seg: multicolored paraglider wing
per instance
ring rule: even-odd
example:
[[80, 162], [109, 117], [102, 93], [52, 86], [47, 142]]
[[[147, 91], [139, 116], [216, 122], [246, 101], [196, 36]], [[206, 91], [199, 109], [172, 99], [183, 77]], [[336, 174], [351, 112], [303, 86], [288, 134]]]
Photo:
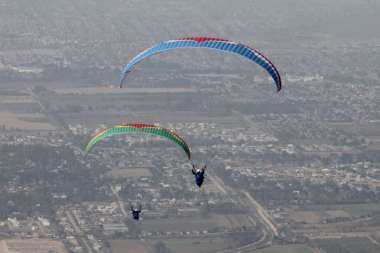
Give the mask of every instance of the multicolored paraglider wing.
[[124, 134], [135, 133], [144, 133], [163, 137], [175, 143], [181, 147], [184, 151], [189, 159], [191, 159], [191, 154], [190, 149], [186, 142], [179, 136], [174, 132], [156, 125], [137, 123], [132, 123], [134, 124], [117, 125], [113, 127], [105, 129], [95, 135], [89, 142], [86, 147], [86, 153], [88, 153], [94, 145], [103, 139], [111, 136]]
[[272, 62], [266, 57], [255, 49], [245, 45], [235, 42], [220, 38], [198, 37], [187, 37], [175, 40], [171, 40], [159, 43], [157, 45], [147, 49], [135, 56], [124, 68], [121, 76], [120, 87], [122, 87], [124, 80], [129, 72], [132, 70], [133, 66], [141, 61], [145, 58], [165, 51], [177, 48], [207, 48], [238, 54], [256, 63], [262, 67], [270, 74], [274, 81], [276, 85], [278, 91], [280, 91], [282, 86], [281, 80], [281, 76]]

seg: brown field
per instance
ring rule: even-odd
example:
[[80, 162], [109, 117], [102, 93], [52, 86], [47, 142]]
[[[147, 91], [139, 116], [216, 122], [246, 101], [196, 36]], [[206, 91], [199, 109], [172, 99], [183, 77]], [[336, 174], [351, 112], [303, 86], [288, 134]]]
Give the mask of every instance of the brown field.
[[370, 203], [366, 204], [362, 203], [364, 204], [354, 204], [326, 206], [322, 205], [314, 205], [309, 207], [314, 209], [312, 210], [317, 210], [318, 212], [322, 212], [326, 213], [328, 211], [340, 211], [345, 213], [351, 217], [358, 217], [365, 216], [380, 212], [380, 205], [375, 203]]
[[282, 246], [273, 246], [263, 249], [257, 251], [257, 253], [307, 253], [320, 252], [322, 251], [315, 250], [305, 245], [286, 245]]
[[133, 240], [114, 240], [112, 241], [111, 242], [112, 252], [115, 253], [149, 253], [151, 252], [150, 248], [147, 243], [141, 242], [143, 241]]
[[[162, 240], [163, 243], [175, 253], [209, 253], [224, 249], [229, 247], [233, 243], [229, 240], [219, 238], [209, 239], [201, 239], [170, 239]], [[153, 245], [159, 241], [154, 240], [150, 241], [126, 240], [115, 240], [111, 241], [112, 251], [114, 253], [153, 253]]]
[[67, 253], [67, 252], [62, 242], [45, 239], [23, 239], [25, 240], [19, 239], [21, 240], [6, 240], [0, 241], [0, 253], [42, 253], [50, 252], [63, 253]]
[[32, 98], [33, 97], [27, 96], [0, 96], [0, 103], [32, 103], [34, 102]]
[[297, 222], [302, 222], [306, 223], [315, 224], [320, 223], [322, 220], [322, 218], [319, 212], [305, 211], [293, 211], [289, 213], [289, 218], [294, 221]]
[[248, 216], [246, 215], [212, 215], [212, 219], [215, 220], [218, 225], [221, 226], [231, 229], [235, 229], [240, 228], [244, 226], [247, 227], [251, 227], [255, 226], [255, 221]]
[[329, 216], [331, 217], [329, 218], [347, 218], [352, 217], [348, 213], [342, 210], [329, 210], [324, 212]]
[[143, 230], [151, 232], [160, 232], [158, 231], [167, 232], [183, 232], [192, 231], [199, 230], [197, 231], [209, 230], [210, 228], [214, 228], [218, 226], [217, 220], [211, 219], [205, 219], [199, 218], [193, 219], [191, 216], [190, 218], [186, 217], [187, 218], [178, 218], [164, 219], [144, 220], [142, 226]]
[[230, 240], [226, 239], [218, 238], [212, 239], [171, 239], [163, 241], [169, 249], [170, 248], [174, 253], [213, 253], [219, 250], [225, 249], [229, 247], [232, 243]]
[[[48, 123], [40, 122], [30, 122], [34, 119], [42, 118], [44, 116], [40, 114], [18, 114], [7, 112], [0, 112], [0, 126], [4, 126], [7, 128], [16, 128], [30, 130], [53, 130], [56, 128], [55, 127]], [[31, 121], [22, 120], [21, 118], [26, 119], [30, 119]]]
[[152, 174], [149, 169], [142, 168], [136, 169], [131, 169], [127, 168], [129, 169], [114, 169], [109, 172], [110, 175], [115, 178], [120, 178], [137, 177], [151, 177], [152, 175]]
[[206, 218], [198, 217], [188, 217], [180, 218], [166, 219], [144, 220], [142, 227], [144, 231], [157, 232], [159, 231], [164, 232], [168, 231], [173, 232], [184, 232], [199, 231], [208, 230], [216, 228], [222, 228], [234, 229], [244, 227], [251, 227], [255, 225], [253, 221], [249, 217], [245, 215], [212, 215]]

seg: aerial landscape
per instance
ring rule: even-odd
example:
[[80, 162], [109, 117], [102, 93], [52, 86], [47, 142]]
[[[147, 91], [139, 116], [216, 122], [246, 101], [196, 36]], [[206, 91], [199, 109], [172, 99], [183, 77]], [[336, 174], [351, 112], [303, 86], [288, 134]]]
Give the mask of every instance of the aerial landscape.
[[380, 1], [372, 0], [274, 0], [256, 1], [200, 0], [196, 1], [176, 0], [151, 1], [145, 0], [0, 0], [0, 253], [380, 253], [380, 73]]

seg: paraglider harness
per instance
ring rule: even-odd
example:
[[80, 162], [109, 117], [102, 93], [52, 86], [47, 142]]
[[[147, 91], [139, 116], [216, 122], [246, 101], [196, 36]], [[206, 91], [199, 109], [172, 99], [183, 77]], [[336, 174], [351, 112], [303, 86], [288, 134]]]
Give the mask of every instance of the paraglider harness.
[[201, 187], [204, 181], [205, 171], [207, 167], [205, 164], [201, 169], [196, 169], [194, 164], [192, 164], [192, 172], [195, 177], [195, 181], [198, 187]]

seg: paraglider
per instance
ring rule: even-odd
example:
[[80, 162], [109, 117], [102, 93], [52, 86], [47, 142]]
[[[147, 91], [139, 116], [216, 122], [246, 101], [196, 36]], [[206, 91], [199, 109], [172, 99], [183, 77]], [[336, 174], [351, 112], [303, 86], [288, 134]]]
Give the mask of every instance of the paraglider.
[[[187, 156], [188, 159], [191, 160], [191, 152], [189, 147], [185, 140], [178, 135], [174, 132], [168, 129], [163, 128], [157, 125], [148, 124], [140, 123], [130, 123], [132, 124], [116, 125], [110, 128], [107, 128], [101, 131], [91, 138], [87, 145], [85, 150], [87, 154], [95, 144], [104, 139], [111, 136], [118, 135], [134, 133], [143, 133], [163, 137], [171, 141], [180, 146]], [[204, 166], [200, 169], [197, 169], [193, 163], [192, 166], [192, 173], [195, 177], [195, 182], [198, 187], [201, 187], [204, 181], [205, 175], [206, 166]], [[137, 211], [140, 209], [130, 209], [133, 211], [133, 215], [137, 215], [137, 218], [139, 214]]]
[[145, 50], [138, 54], [130, 61], [126, 64], [121, 74], [120, 87], [123, 87], [123, 83], [126, 77], [135, 65], [146, 58], [159, 53], [178, 48], [205, 48], [217, 50], [240, 55], [251, 61], [252, 61], [264, 68], [272, 78], [276, 85], [277, 91], [280, 91], [282, 86], [280, 74], [273, 63], [265, 56], [256, 49], [250, 47], [240, 43], [221, 38], [203, 37], [187, 37], [178, 39], [165, 41]]
[[110, 128], [105, 129], [96, 134], [88, 143], [85, 150], [87, 154], [95, 144], [104, 139], [111, 136], [135, 133], [148, 134], [163, 137], [178, 145], [184, 151], [186, 155], [189, 160], [191, 159], [191, 152], [189, 147], [185, 140], [179, 136], [179, 135], [172, 131], [164, 128], [157, 125], [138, 123], [133, 123], [129, 124], [117, 125]]
[[192, 168], [192, 173], [195, 177], [195, 181], [196, 185], [200, 188], [202, 185], [204, 181], [205, 175], [205, 171], [207, 167], [205, 164], [201, 169], [197, 168], [193, 163]]

